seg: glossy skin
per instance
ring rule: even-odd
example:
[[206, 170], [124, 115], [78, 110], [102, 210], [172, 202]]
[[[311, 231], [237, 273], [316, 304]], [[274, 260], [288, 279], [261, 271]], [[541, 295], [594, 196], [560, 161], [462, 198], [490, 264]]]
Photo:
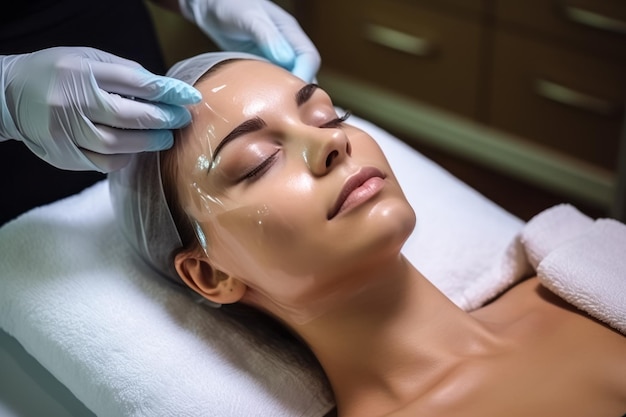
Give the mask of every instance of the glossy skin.
[[[300, 106], [294, 98], [304, 83], [280, 69], [261, 62], [243, 61], [229, 64], [196, 85], [212, 107], [195, 111], [194, 121], [177, 142], [179, 199], [201, 226], [207, 241], [205, 249], [189, 249], [176, 256], [176, 267], [182, 279], [199, 294], [216, 302], [244, 302], [269, 312], [296, 332], [314, 350], [332, 385], [340, 416], [556, 416], [621, 416], [626, 410], [626, 338], [569, 306], [542, 287], [534, 277], [522, 282], [488, 305], [469, 314], [457, 308], [399, 253], [415, 222], [415, 217], [378, 146], [367, 134], [348, 125], [338, 125], [330, 99], [319, 89]], [[237, 126], [258, 116], [266, 125], [230, 141], [215, 155], [219, 143]], [[345, 208], [333, 217], [339, 196], [360, 171], [369, 179], [348, 198]]]
[[[353, 289], [342, 277], [353, 276], [368, 265], [365, 261], [387, 256], [397, 257], [401, 246], [412, 230], [416, 219], [400, 188], [384, 155], [374, 140], [361, 130], [340, 123], [329, 96], [323, 90], [309, 87], [298, 105], [296, 94], [307, 84], [274, 66], [263, 62], [245, 61], [232, 63], [197, 85], [211, 109], [201, 105], [195, 109], [194, 124], [182, 134], [178, 166], [193, 168], [179, 173], [179, 189], [189, 191], [183, 198], [193, 207], [193, 217], [199, 221], [208, 239], [209, 254], [214, 267], [239, 280], [251, 289], [245, 300], [278, 315], [291, 314], [300, 321], [310, 320]], [[223, 139], [240, 124], [261, 118], [265, 125], [260, 129], [237, 137], [226, 144], [214, 155]], [[342, 210], [333, 217], [338, 199], [348, 180], [360, 176], [370, 181], [350, 194]], [[259, 83], [250, 82], [247, 74], [256, 74]], [[209, 168], [198, 161], [214, 161]], [[244, 178], [256, 170], [256, 177]], [[222, 101], [229, 105], [217, 107]]]

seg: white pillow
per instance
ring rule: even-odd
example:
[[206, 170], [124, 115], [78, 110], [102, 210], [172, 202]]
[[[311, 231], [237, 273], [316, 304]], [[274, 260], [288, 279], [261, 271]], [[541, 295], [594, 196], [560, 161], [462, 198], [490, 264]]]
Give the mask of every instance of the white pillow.
[[[264, 416], [321, 416], [333, 406], [327, 392], [307, 371], [286, 362], [275, 352], [252, 344], [243, 335], [196, 304], [185, 294], [158, 280], [136, 260], [115, 225], [109, 199], [107, 182], [103, 181], [80, 194], [31, 211], [0, 229], [0, 327], [12, 336], [81, 401], [98, 416]], [[515, 237], [523, 223], [391, 135], [354, 116], [350, 122], [367, 130], [380, 142], [417, 213], [418, 225], [403, 252], [419, 269], [463, 308], [473, 308], [498, 291], [519, 273]]]

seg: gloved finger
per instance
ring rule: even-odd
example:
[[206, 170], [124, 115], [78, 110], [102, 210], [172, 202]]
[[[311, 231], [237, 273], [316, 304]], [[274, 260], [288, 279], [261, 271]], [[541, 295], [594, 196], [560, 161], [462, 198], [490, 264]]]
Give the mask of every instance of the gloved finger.
[[[295, 61], [296, 55], [292, 47], [282, 35], [277, 31], [275, 27], [271, 26], [266, 28], [257, 38], [257, 44], [262, 53], [262, 55], [283, 68], [290, 69], [293, 67]], [[257, 23], [257, 27], [261, 25], [261, 23]]]
[[101, 154], [87, 150], [81, 149], [82, 152], [87, 159], [94, 165], [95, 169], [103, 173], [109, 173], [120, 169], [126, 166], [131, 161], [131, 154], [121, 154], [107, 155]]
[[320, 65], [321, 59], [316, 47], [297, 22], [295, 18], [284, 10], [272, 2], [264, 2], [264, 8], [268, 15], [276, 24], [276, 26], [288, 44], [292, 47], [295, 54], [295, 60], [293, 65], [290, 69], [292, 73], [307, 82], [311, 82], [316, 75]]
[[138, 130], [118, 129], [107, 126], [90, 124], [90, 126], [85, 129], [80, 137], [75, 139], [78, 147], [82, 149], [87, 150], [106, 155], [121, 154], [127, 154], [140, 152], [162, 150], [169, 149], [173, 144], [174, 139], [172, 131], [167, 129], [157, 130]]
[[[252, 41], [261, 52], [261, 56], [265, 57], [271, 61], [285, 68], [289, 69], [293, 67], [296, 54], [289, 43], [283, 36], [273, 21], [268, 16], [262, 15], [247, 19], [243, 23], [245, 27], [241, 28], [251, 37]], [[237, 50], [242, 50], [240, 45]]]
[[320, 64], [320, 60], [319, 55], [316, 50], [314, 54], [310, 53], [303, 53], [297, 56], [295, 64], [291, 72], [296, 76], [300, 78], [306, 82], [313, 82], [317, 74]]
[[100, 92], [98, 103], [94, 106], [87, 107], [84, 111], [88, 119], [95, 123], [101, 124], [113, 127], [131, 129], [174, 129], [186, 126], [191, 120], [191, 114], [185, 107], [174, 105], [134, 100], [113, 94], [109, 94], [105, 92]]
[[184, 105], [198, 103], [202, 97], [199, 91], [190, 85], [182, 81], [168, 77], [153, 74], [142, 68], [130, 67], [113, 63], [90, 61], [90, 67], [99, 88], [111, 93], [119, 94], [123, 96], [140, 98], [145, 100], [176, 105]]
[[70, 47], [69, 49], [75, 51], [80, 50], [80, 55], [90, 59], [90, 60], [109, 63], [112, 63], [138, 69], [143, 68], [142, 65], [135, 61], [130, 60], [113, 54], [96, 48], [88, 47], [84, 47], [74, 48]]

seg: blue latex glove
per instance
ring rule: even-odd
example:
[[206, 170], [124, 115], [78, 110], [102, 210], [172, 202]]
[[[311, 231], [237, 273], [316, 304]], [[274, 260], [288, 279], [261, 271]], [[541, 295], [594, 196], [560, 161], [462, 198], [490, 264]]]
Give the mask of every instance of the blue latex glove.
[[126, 165], [132, 153], [170, 148], [173, 143], [172, 129], [187, 125], [192, 118], [184, 105], [201, 101], [201, 95], [196, 89], [181, 81], [152, 74], [136, 63], [92, 48], [76, 47], [58, 47], [27, 54], [0, 57], [0, 139], [15, 139], [23, 141], [35, 154], [56, 167], [72, 170], [92, 170], [110, 172]]
[[247, 52], [262, 56], [287, 69], [297, 76], [308, 82], [314, 79], [320, 64], [320, 57], [318, 51], [293, 17], [275, 4], [267, 0], [179, 0], [179, 5], [184, 16], [193, 22], [205, 33], [213, 39], [221, 49]]

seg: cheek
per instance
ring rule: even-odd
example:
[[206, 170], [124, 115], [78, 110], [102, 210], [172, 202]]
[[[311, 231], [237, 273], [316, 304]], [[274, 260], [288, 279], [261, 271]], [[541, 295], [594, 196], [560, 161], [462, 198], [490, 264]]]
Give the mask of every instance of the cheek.
[[207, 253], [217, 267], [242, 279], [262, 279], [266, 275], [273, 280], [282, 275], [294, 276], [304, 274], [303, 264], [295, 258], [303, 255], [297, 243], [302, 241], [302, 237], [308, 235], [311, 223], [302, 210], [305, 206], [300, 204], [302, 200], [291, 198], [282, 198], [278, 205], [270, 202], [246, 206], [220, 213], [202, 225], [207, 234], [209, 243]]
[[264, 242], [274, 233], [267, 227], [266, 222], [269, 212], [267, 207], [263, 205], [256, 206], [246, 206], [224, 211], [209, 218], [201, 225], [208, 238], [207, 254], [215, 266], [229, 273], [240, 277], [245, 276], [252, 270], [262, 268], [264, 257], [262, 253], [265, 248]]
[[372, 137], [362, 132], [351, 135], [350, 139], [352, 147], [352, 157], [364, 163], [367, 162], [373, 163], [380, 168], [384, 168], [388, 170], [391, 170], [387, 159], [384, 153], [376, 141]]
[[255, 182], [238, 186], [230, 190], [219, 210], [213, 210], [210, 216], [202, 216], [202, 226], [210, 244], [207, 252], [214, 262], [220, 264], [225, 271], [235, 273], [241, 277], [249, 276], [250, 271], [258, 273], [260, 269], [277, 268], [277, 258], [285, 261], [285, 254], [293, 247], [293, 243], [307, 233], [306, 229], [313, 223], [321, 219], [325, 219], [325, 213], [317, 195], [313, 178], [297, 166], [290, 164], [274, 166], [260, 179]]

